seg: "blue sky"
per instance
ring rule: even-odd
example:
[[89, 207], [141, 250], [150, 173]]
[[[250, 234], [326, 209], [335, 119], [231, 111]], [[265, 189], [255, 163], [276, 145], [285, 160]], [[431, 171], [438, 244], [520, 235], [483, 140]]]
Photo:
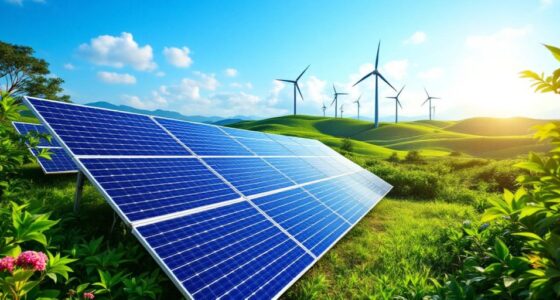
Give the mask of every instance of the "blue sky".
[[[298, 101], [298, 111], [305, 114], [322, 114], [320, 108], [323, 102], [329, 105], [332, 98], [332, 84], [352, 95], [339, 99], [344, 105], [344, 116], [356, 116], [356, 108], [352, 101], [362, 93], [362, 115], [373, 116], [373, 80], [367, 80], [356, 88], [350, 86], [371, 68], [378, 40], [382, 41], [380, 66], [383, 73], [396, 88], [406, 84], [402, 97], [403, 109], [400, 115], [411, 118], [427, 118], [427, 107], [420, 106], [425, 96], [423, 87], [444, 99], [436, 103], [438, 119], [454, 119], [475, 116], [522, 116], [556, 118], [560, 103], [558, 96], [532, 94], [527, 81], [517, 78], [517, 72], [524, 69], [549, 72], [559, 66], [540, 43], [560, 45], [560, 1], [549, 0], [499, 1], [177, 1], [156, 2], [140, 1], [62, 1], [2, 0], [3, 24], [14, 24], [0, 34], [0, 40], [34, 47], [37, 55], [50, 62], [52, 72], [66, 81], [64, 87], [75, 102], [105, 101], [150, 109], [158, 108], [178, 111], [187, 115], [216, 115], [227, 117], [238, 115], [265, 117], [287, 114], [292, 112], [292, 88], [275, 82], [275, 78], [294, 78], [310, 63], [310, 69], [301, 80], [305, 101]], [[382, 84], [380, 114], [385, 119], [392, 118], [394, 107], [385, 97], [394, 93]], [[334, 114], [333, 107], [329, 107], [327, 114]]]

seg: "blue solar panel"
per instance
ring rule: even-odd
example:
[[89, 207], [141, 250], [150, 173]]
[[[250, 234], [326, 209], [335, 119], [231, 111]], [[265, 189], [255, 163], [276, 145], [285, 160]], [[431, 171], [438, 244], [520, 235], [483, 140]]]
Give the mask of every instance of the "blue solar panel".
[[260, 158], [205, 158], [204, 160], [244, 195], [248, 196], [283, 188], [294, 185], [290, 180], [273, 168]]
[[321, 179], [326, 178], [326, 175], [316, 169], [309, 164], [303, 159], [295, 157], [291, 158], [264, 158], [265, 162], [266, 161], [296, 183], [300, 184]]
[[46, 159], [38, 156], [38, 149], [30, 149], [33, 154], [37, 159], [44, 173], [48, 174], [61, 173], [73, 173], [77, 172], [77, 168], [75, 164], [69, 156], [65, 152], [62, 148], [47, 148], [50, 152], [51, 159]]
[[229, 127], [222, 127], [223, 130], [228, 134], [234, 137], [249, 138], [255, 139], [270, 140], [270, 139], [266, 133], [259, 132], [240, 129], [231, 128]]
[[358, 192], [352, 190], [347, 185], [340, 183], [339, 180], [333, 179], [305, 186], [304, 189], [308, 191], [323, 203], [346, 219], [348, 221], [353, 224], [357, 222], [369, 209], [366, 204], [359, 200], [360, 196]]
[[27, 102], [38, 116], [74, 154], [79, 167], [105, 196], [186, 297], [198, 299], [231, 298], [276, 298], [369, 211], [390, 188], [388, 184], [344, 158], [320, 142], [304, 139], [146, 116], [28, 98]]
[[[35, 132], [41, 134], [50, 134], [44, 126], [40, 124], [27, 123], [21, 122], [11, 122], [17, 131], [21, 135], [26, 135], [31, 132]], [[41, 138], [37, 146], [42, 147], [61, 147], [53, 138], [50, 142], [47, 139]]]
[[247, 202], [235, 204], [149, 225], [137, 227], [137, 232], [162, 262], [185, 288], [194, 299], [209, 299], [224, 298], [239, 299], [243, 298], [266, 299], [273, 298], [284, 288], [287, 283], [294, 279], [313, 262], [313, 258]]
[[331, 246], [350, 226], [348, 222], [338, 216], [328, 207], [315, 199], [302, 189], [295, 189], [274, 194], [253, 200], [263, 211], [274, 219], [278, 224], [284, 228], [294, 237], [317, 256], [319, 256]]
[[277, 142], [270, 140], [263, 140], [247, 138], [237, 138], [237, 141], [242, 144], [256, 154], [260, 156], [280, 156], [293, 155], [292, 153], [287, 151], [287, 149]]
[[186, 150], [153, 121], [149, 116], [106, 110], [90, 107], [74, 105], [53, 101], [46, 101], [33, 98], [26, 98], [32, 106], [64, 142], [75, 155], [191, 155]]
[[249, 156], [253, 154], [240, 144], [229, 136], [225, 134], [222, 130], [215, 126], [206, 125], [188, 122], [157, 118], [155, 120], [163, 126], [194, 152], [198, 155], [235, 156]]
[[98, 159], [81, 159], [81, 161], [95, 179], [130, 221], [134, 221], [168, 214], [239, 198], [237, 194], [220, 179], [208, 170], [204, 165], [194, 158], [100, 158]]

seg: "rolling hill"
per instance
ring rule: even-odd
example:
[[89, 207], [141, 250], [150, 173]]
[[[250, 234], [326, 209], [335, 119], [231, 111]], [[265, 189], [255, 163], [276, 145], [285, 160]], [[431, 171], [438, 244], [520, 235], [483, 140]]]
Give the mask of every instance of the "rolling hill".
[[340, 147], [343, 138], [349, 138], [353, 140], [354, 150], [360, 154], [377, 157], [385, 157], [394, 152], [404, 155], [405, 151], [416, 150], [427, 156], [437, 156], [446, 155], [452, 152], [460, 152], [474, 156], [492, 158], [507, 158], [525, 154], [530, 151], [541, 152], [546, 150], [547, 146], [536, 142], [531, 135], [531, 127], [549, 121], [524, 118], [511, 118], [507, 119], [493, 118], [475, 118], [458, 121], [417, 121], [397, 123], [382, 123], [376, 130], [371, 122], [348, 119], [338, 119], [308, 116], [286, 116], [256, 121], [245, 121], [229, 125], [239, 128], [318, 139], [330, 146]]

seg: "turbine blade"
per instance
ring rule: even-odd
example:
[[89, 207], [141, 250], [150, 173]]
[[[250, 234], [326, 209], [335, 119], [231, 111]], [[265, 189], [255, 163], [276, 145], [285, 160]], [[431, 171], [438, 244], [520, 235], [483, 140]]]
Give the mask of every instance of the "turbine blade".
[[297, 80], [295, 84], [297, 91], [298, 91], [300, 96], [301, 96], [302, 101], [304, 101], [304, 98], [301, 91], [298, 82], [297, 84]]
[[430, 98], [429, 93], [428, 93], [426, 88], [424, 87], [427, 97]]
[[426, 104], [430, 99], [428, 97], [422, 104], [422, 106]]
[[353, 87], [355, 86], [370, 76], [374, 74], [374, 71], [371, 72], [367, 74], [353, 85]]
[[330, 105], [331, 106], [334, 104], [337, 99], [336, 95]]
[[396, 97], [398, 98], [404, 89], [405, 87], [404, 85], [398, 93]]
[[439, 97], [431, 97], [431, 99], [442, 99]]
[[378, 66], [379, 58], [380, 46], [380, 42], [379, 40], [378, 46], [376, 58], [375, 65], [375, 70], [377, 70]]
[[291, 80], [279, 79], [275, 79], [278, 81], [286, 82], [291, 83], [295, 83], [295, 81]]
[[336, 93], [339, 95], [348, 95], [348, 93]]
[[400, 108], [402, 109], [402, 106], [399, 100], [397, 98], [396, 101]]
[[310, 66], [309, 64], [297, 78], [295, 81], [297, 82], [307, 70]]
[[377, 71], [377, 75], [387, 84], [396, 92], [396, 90], [383, 76], [378, 72]]
[[337, 93], [336, 90], [335, 86], [333, 83], [333, 88], [335, 95]]

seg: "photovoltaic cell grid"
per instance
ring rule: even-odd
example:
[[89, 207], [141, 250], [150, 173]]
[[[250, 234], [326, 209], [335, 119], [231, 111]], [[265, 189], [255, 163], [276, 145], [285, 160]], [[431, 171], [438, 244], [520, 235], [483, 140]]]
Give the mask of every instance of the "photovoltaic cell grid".
[[[38, 150], [36, 149], [29, 149], [38, 162], [45, 174], [73, 173], [77, 172], [77, 168], [75, 164], [71, 159], [54, 139], [48, 140], [44, 138], [40, 138], [39, 143], [37, 146], [38, 149], [44, 148], [49, 149], [51, 154], [51, 159], [46, 159], [38, 156]], [[29, 133], [35, 132], [41, 134], [49, 134], [48, 130], [43, 125], [23, 122], [12, 122], [13, 126], [20, 135], [26, 135]]]
[[317, 141], [120, 112], [28, 98], [27, 103], [64, 147], [69, 148], [79, 161], [79, 167], [100, 190], [125, 221], [133, 227], [133, 232], [186, 297], [198, 299], [229, 298], [276, 298], [309, 268], [392, 188], [376, 176], [364, 170]]

